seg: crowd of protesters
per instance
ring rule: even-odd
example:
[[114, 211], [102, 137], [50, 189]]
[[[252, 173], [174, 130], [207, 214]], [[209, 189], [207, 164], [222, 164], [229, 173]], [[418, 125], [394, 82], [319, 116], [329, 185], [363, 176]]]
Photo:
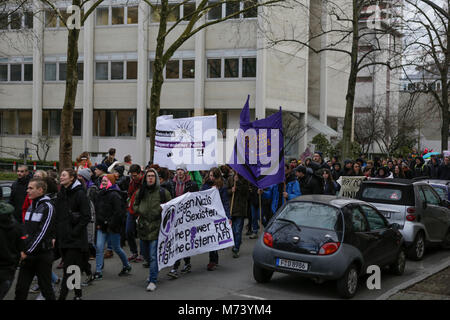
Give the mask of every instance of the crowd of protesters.
[[[157, 246], [161, 221], [161, 204], [188, 193], [215, 188], [219, 191], [222, 203], [232, 229], [235, 242], [232, 251], [233, 258], [239, 258], [243, 234], [252, 239], [257, 238], [260, 230], [285, 202], [301, 195], [317, 194], [338, 195], [340, 188], [339, 180], [343, 176], [364, 176], [369, 179], [380, 178], [393, 178], [410, 179], [422, 177], [450, 180], [450, 157], [432, 156], [428, 163], [414, 149], [407, 157], [366, 159], [363, 154], [355, 160], [345, 159], [342, 163], [336, 156], [326, 160], [321, 152], [315, 152], [311, 158], [291, 159], [285, 165], [285, 181], [262, 190], [255, 187], [239, 174], [226, 165], [199, 172], [188, 172], [185, 165], [179, 165], [174, 172], [150, 162], [145, 168], [133, 163], [130, 154], [121, 162], [116, 159], [116, 150], [112, 148], [100, 164], [92, 165], [88, 152], [83, 152], [77, 159], [77, 167], [63, 169], [58, 176], [54, 170], [29, 172], [27, 166], [19, 166], [17, 173], [18, 179], [14, 182], [9, 203], [0, 202], [0, 300], [4, 298], [11, 286], [19, 265], [15, 295], [15, 299], [26, 300], [29, 292], [37, 291], [30, 286], [36, 276], [42, 300], [67, 299], [68, 291], [66, 281], [70, 274], [67, 267], [75, 265], [85, 274], [82, 285], [84, 287], [103, 279], [104, 262], [116, 254], [123, 265], [117, 276], [126, 276], [132, 272], [132, 265], [138, 263], [149, 269], [147, 291], [155, 291], [158, 278]], [[60, 280], [52, 271], [54, 261], [59, 261], [58, 268], [62, 269], [63, 275], [59, 295], [54, 292], [54, 285]], [[206, 270], [215, 271], [219, 263], [219, 251], [211, 251]], [[178, 259], [167, 275], [169, 279], [177, 279], [182, 261]], [[186, 257], [180, 272], [184, 274], [191, 271], [191, 259]], [[82, 289], [74, 289], [75, 299], [82, 299]], [[129, 249], [130, 257], [122, 250], [126, 245]], [[96, 260], [93, 267], [90, 260]]]

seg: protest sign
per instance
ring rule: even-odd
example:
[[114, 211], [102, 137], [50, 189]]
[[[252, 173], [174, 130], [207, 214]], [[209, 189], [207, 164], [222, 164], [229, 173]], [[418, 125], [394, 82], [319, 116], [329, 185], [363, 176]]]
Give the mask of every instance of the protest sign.
[[450, 151], [449, 150], [445, 150], [444, 152], [443, 150], [443, 156], [446, 157], [450, 157]]
[[217, 166], [216, 152], [217, 148], [217, 122], [216, 115], [174, 119], [172, 115], [165, 115], [157, 118], [154, 152], [154, 163], [158, 163], [160, 167], [164, 167], [174, 171], [179, 164], [185, 165], [188, 171], [208, 170], [213, 167]]
[[172, 265], [179, 259], [211, 251], [223, 249], [234, 245], [233, 233], [221, 201], [220, 192], [215, 188], [204, 191], [191, 193], [187, 193], [168, 202], [162, 205], [162, 218], [158, 242], [158, 248], [157, 253], [159, 270]]
[[340, 197], [355, 198], [358, 191], [359, 191], [362, 181], [366, 179], [366, 177], [364, 176], [341, 176], [338, 181], [338, 182], [341, 186], [341, 188], [339, 194]]

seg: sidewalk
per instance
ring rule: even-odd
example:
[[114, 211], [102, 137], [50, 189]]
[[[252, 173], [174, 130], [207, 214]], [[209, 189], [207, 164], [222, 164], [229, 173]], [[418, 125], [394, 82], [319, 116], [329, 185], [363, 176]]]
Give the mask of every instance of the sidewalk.
[[450, 258], [425, 274], [415, 278], [391, 290], [377, 299], [380, 300], [450, 300]]

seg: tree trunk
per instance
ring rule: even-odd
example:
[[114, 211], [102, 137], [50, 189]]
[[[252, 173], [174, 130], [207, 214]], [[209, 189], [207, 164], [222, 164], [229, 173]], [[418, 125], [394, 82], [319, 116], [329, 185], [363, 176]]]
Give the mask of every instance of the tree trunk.
[[351, 59], [350, 72], [348, 82], [348, 86], [346, 98], [346, 107], [343, 130], [342, 153], [342, 159], [350, 158], [351, 154], [351, 144], [352, 146], [351, 138], [353, 129], [352, 124], [354, 110], [354, 105], [356, 86], [356, 82], [358, 70], [358, 59], [359, 37], [358, 21], [359, 11], [358, 6], [354, 0], [353, 5], [353, 22], [352, 44]]
[[155, 57], [150, 101], [150, 119], [149, 123], [150, 129], [150, 161], [153, 162], [154, 156], [154, 152], [156, 128], [156, 118], [158, 117], [160, 110], [160, 100], [162, 88], [164, 82], [163, 73], [163, 69], [167, 61], [163, 61], [165, 42], [165, 36], [167, 28], [168, 4], [168, 0], [163, 0], [161, 3], [161, 7], [159, 27]]
[[449, 108], [448, 93], [449, 87], [448, 82], [447, 75], [444, 75], [442, 81], [442, 116], [441, 139], [441, 151], [448, 150], [448, 138], [449, 134], [450, 116]]
[[[61, 120], [60, 145], [59, 150], [60, 171], [66, 168], [72, 168], [72, 148], [73, 144], [72, 140], [73, 132], [73, 115], [77, 91], [78, 79], [78, 42], [80, 30], [74, 29], [68, 31], [67, 63], [66, 84], [65, 97], [62, 111]], [[73, 5], [79, 5], [79, 1], [74, 0]]]

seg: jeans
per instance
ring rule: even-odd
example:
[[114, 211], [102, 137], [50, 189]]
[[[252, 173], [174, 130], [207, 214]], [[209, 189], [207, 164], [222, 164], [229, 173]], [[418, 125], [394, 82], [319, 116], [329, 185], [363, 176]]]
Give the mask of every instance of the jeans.
[[149, 264], [149, 282], [155, 283], [157, 282], [158, 272], [158, 261], [157, 254], [158, 240], [141, 240], [143, 245], [143, 251], [145, 249], [144, 248], [148, 248]]
[[233, 233], [234, 241], [235, 244], [233, 248], [233, 252], [237, 252], [239, 251], [242, 240], [242, 233], [244, 222], [244, 217], [232, 217], [232, 229]]
[[96, 247], [97, 245], [96, 256], [96, 272], [102, 274], [102, 267], [104, 259], [103, 252], [103, 248], [105, 247], [105, 243], [109, 240], [111, 243], [112, 248], [118, 255], [121, 260], [124, 267], [129, 265], [128, 260], [124, 251], [120, 246], [120, 234], [114, 233], [104, 232], [100, 230], [97, 230], [97, 242]]
[[136, 221], [135, 216], [129, 213], [127, 214], [126, 227], [126, 238], [128, 242], [130, 250], [132, 254], [137, 254], [138, 252], [136, 241]]
[[1, 280], [0, 283], [0, 300], [3, 300], [6, 295], [8, 292], [13, 282], [13, 279], [9, 279], [11, 280]]
[[140, 240], [140, 244], [141, 254], [146, 262], [149, 263], [150, 258], [149, 255], [150, 250], [149, 245], [149, 241], [144, 240]]
[[252, 233], [257, 234], [259, 230], [259, 224], [260, 218], [259, 207], [257, 207], [251, 204], [250, 207], [251, 207], [252, 221]]

